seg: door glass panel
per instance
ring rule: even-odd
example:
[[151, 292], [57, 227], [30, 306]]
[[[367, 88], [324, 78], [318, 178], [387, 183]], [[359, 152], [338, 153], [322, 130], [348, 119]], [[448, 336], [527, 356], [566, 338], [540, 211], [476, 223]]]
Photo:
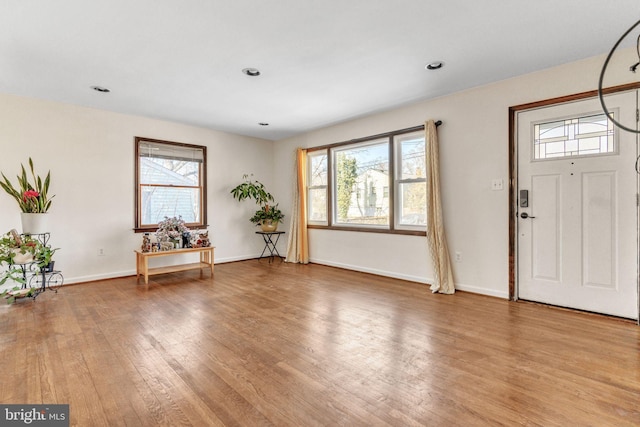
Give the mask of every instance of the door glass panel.
[[534, 142], [534, 160], [542, 160], [556, 158], [595, 155], [615, 153], [614, 125], [604, 114], [593, 115], [533, 124]]

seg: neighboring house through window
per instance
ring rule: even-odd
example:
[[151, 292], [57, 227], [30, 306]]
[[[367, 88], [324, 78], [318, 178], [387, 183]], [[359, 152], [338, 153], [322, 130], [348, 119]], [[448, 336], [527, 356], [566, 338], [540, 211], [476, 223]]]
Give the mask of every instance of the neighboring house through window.
[[136, 157], [136, 204], [135, 227], [136, 231], [155, 230], [159, 221], [167, 217], [181, 217], [190, 228], [200, 228], [206, 226], [206, 147], [181, 143], [136, 137], [135, 141]]

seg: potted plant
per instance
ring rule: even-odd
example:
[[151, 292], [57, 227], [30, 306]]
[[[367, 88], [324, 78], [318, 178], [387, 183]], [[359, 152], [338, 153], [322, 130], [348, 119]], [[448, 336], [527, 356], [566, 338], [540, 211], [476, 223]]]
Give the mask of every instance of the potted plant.
[[24, 236], [20, 236], [15, 230], [11, 230], [0, 238], [0, 266], [7, 263], [7, 269], [0, 274], [0, 286], [10, 280], [21, 284], [25, 284], [25, 265], [37, 266], [37, 271], [50, 271], [52, 268], [52, 256], [57, 250], [45, 244], [29, 235]]
[[0, 182], [0, 186], [11, 196], [15, 199], [21, 210], [21, 216], [24, 234], [35, 234], [47, 231], [46, 227], [43, 222], [45, 217], [39, 214], [47, 213], [51, 205], [51, 199], [55, 196], [49, 196], [48, 192], [50, 184], [50, 170], [43, 181], [35, 172], [32, 159], [29, 157], [29, 167], [33, 182], [30, 182], [25, 167], [21, 163], [21, 174], [17, 176], [18, 181], [18, 185], [15, 187], [3, 173]]
[[239, 201], [247, 199], [253, 199], [260, 207], [250, 219], [251, 222], [262, 227], [262, 231], [271, 232], [276, 231], [278, 223], [282, 222], [284, 215], [278, 207], [278, 204], [270, 205], [269, 203], [275, 201], [272, 195], [268, 192], [263, 184], [256, 180], [251, 180], [249, 176], [245, 174], [243, 177], [244, 181], [233, 189], [231, 191], [232, 196]]
[[284, 215], [278, 207], [278, 204], [271, 206], [267, 204], [257, 211], [254, 214], [250, 219], [251, 222], [257, 225], [261, 225], [262, 230], [268, 232], [272, 231], [276, 231], [278, 223], [282, 222]]

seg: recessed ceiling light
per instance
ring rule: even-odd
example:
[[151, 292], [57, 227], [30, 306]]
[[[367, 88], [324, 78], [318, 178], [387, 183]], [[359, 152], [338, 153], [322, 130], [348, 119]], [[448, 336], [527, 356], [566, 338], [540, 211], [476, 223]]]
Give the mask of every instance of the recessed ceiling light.
[[440, 61], [435, 61], [430, 63], [425, 66], [425, 69], [430, 70], [435, 70], [440, 69], [444, 66], [444, 62]]
[[246, 68], [242, 70], [243, 73], [249, 76], [254, 77], [258, 76], [261, 74], [259, 70], [255, 68]]
[[261, 126], [269, 126], [269, 123], [263, 122], [257, 123]]
[[98, 86], [91, 86], [91, 90], [92, 89], [99, 92], [104, 93], [109, 93], [110, 91], [110, 89], [104, 87]]

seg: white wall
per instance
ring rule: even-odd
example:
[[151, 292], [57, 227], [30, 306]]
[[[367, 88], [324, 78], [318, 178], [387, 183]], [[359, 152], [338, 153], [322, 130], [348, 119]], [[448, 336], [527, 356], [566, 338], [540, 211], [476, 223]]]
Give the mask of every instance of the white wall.
[[[248, 220], [255, 208], [250, 202], [239, 204], [228, 192], [241, 181], [243, 173], [252, 173], [269, 187], [272, 183], [273, 142], [162, 121], [58, 103], [0, 94], [0, 148], [0, 170], [16, 185], [21, 162], [26, 166], [29, 157], [33, 158], [37, 174], [44, 176], [51, 169], [50, 193], [55, 195], [50, 213], [51, 244], [62, 249], [55, 254], [56, 268], [63, 271], [66, 283], [86, 281], [135, 274], [134, 249], [140, 247], [142, 235], [133, 232], [134, 220], [134, 136], [140, 136], [207, 146], [208, 166], [208, 217], [210, 237], [215, 248], [216, 263], [259, 256], [263, 246], [254, 226]], [[0, 234], [14, 228], [21, 232], [19, 207], [3, 190], [0, 194]], [[105, 256], [97, 256], [100, 248], [104, 249]]]
[[[217, 263], [256, 257], [264, 247], [248, 219], [256, 208], [250, 202], [239, 204], [229, 196], [229, 190], [240, 182], [244, 173], [253, 173], [272, 192], [286, 216], [282, 229], [288, 231], [294, 174], [293, 160], [296, 147], [312, 147], [419, 125], [429, 118], [444, 120], [440, 129], [443, 202], [450, 249], [462, 253], [462, 261], [454, 264], [457, 288], [500, 297], [508, 297], [508, 107], [521, 104], [595, 89], [603, 57], [598, 57], [527, 75], [321, 129], [276, 143], [168, 122], [45, 101], [0, 94], [0, 170], [12, 178], [19, 172], [19, 164], [33, 158], [38, 172], [43, 175], [50, 169], [52, 174], [51, 194], [56, 194], [51, 212], [51, 244], [62, 249], [54, 256], [68, 283], [134, 274], [135, 262], [132, 250], [140, 246], [142, 236], [133, 232], [134, 135], [208, 146], [208, 221]], [[428, 283], [434, 278], [425, 237], [320, 230], [310, 230], [311, 261]], [[9, 196], [0, 192], [0, 233], [20, 226], [18, 207]], [[633, 81], [633, 75], [623, 73], [606, 80], [609, 86]], [[504, 179], [505, 191], [490, 191], [492, 179]], [[631, 56], [621, 62], [623, 71], [636, 60]], [[285, 254], [286, 237], [277, 246]], [[97, 256], [99, 248], [105, 249], [105, 256]]]
[[[508, 263], [509, 222], [508, 165], [508, 107], [596, 89], [604, 57], [598, 57], [546, 70], [382, 113], [360, 118], [278, 142], [275, 146], [275, 180], [282, 207], [290, 205], [290, 184], [293, 179], [292, 154], [297, 147], [311, 147], [345, 141], [423, 124], [428, 119], [442, 120], [444, 125], [439, 128], [441, 171], [445, 224], [451, 254], [461, 252], [462, 262], [453, 262], [456, 288], [484, 294], [507, 298], [509, 278]], [[310, 258], [314, 262], [429, 283], [434, 279], [425, 237], [351, 232], [313, 229], [310, 233]], [[634, 81], [634, 74], [607, 72], [605, 87]], [[626, 71], [637, 60], [629, 54], [617, 69]], [[504, 191], [491, 191], [492, 179], [503, 179]]]

